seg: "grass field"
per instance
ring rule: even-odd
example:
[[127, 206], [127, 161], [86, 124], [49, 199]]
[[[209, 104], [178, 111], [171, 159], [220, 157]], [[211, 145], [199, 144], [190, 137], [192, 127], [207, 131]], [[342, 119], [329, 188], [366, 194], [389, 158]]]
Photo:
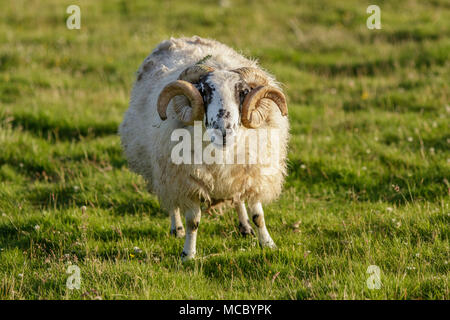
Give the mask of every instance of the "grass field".
[[[0, 1], [0, 299], [449, 299], [450, 89], [450, 5], [447, 0], [421, 1], [375, 1], [381, 8], [382, 30], [369, 30], [366, 25], [368, 2], [364, 1], [170, 1], [20, 1]], [[259, 249], [256, 238], [239, 237], [237, 215], [232, 211], [219, 215], [203, 215], [199, 231], [197, 260], [182, 265], [179, 259], [184, 239], [169, 237], [169, 219], [153, 196], [146, 193], [144, 180], [128, 171], [116, 131], [127, 105], [137, 68], [154, 46], [169, 36], [194, 35], [215, 38], [257, 59], [283, 83], [288, 97], [292, 133], [289, 156], [289, 173], [281, 199], [265, 208], [268, 228], [279, 248], [275, 251]], [[81, 9], [81, 30], [66, 29], [66, 7], [77, 3]], [[66, 286], [68, 265], [75, 264], [81, 269], [81, 289], [71, 291]], [[381, 268], [381, 289], [369, 290], [366, 284], [370, 264]]]

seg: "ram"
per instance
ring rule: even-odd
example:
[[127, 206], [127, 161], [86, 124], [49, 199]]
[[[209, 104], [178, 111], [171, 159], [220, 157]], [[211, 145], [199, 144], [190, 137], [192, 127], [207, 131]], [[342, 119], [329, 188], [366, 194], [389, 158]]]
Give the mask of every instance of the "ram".
[[[252, 220], [256, 227], [259, 242], [262, 247], [276, 247], [266, 227], [262, 205], [273, 201], [280, 195], [286, 172], [286, 159], [289, 130], [286, 99], [279, 85], [272, 76], [260, 68], [256, 61], [245, 58], [229, 47], [217, 41], [195, 37], [189, 38], [170, 39], [159, 44], [140, 66], [132, 92], [129, 107], [119, 129], [123, 148], [131, 170], [143, 176], [150, 192], [156, 194], [162, 207], [169, 212], [171, 219], [171, 233], [178, 237], [186, 236], [182, 255], [183, 261], [195, 257], [197, 232], [199, 226], [202, 207], [224, 201], [232, 202], [239, 216], [239, 230], [243, 235], [254, 234], [246, 209], [246, 202]], [[226, 158], [230, 154], [247, 159], [254, 155], [253, 147], [267, 141], [263, 147], [257, 148], [257, 161], [229, 161], [225, 163], [185, 162], [174, 161], [174, 148], [179, 142], [174, 137], [174, 132], [182, 130], [192, 133], [193, 139], [199, 123], [210, 141], [201, 140], [201, 147], [213, 145], [212, 154], [221, 152]], [[255, 133], [271, 131], [277, 135], [260, 135], [273, 137], [277, 140], [255, 138]], [[180, 212], [185, 214], [186, 233], [181, 220]]]

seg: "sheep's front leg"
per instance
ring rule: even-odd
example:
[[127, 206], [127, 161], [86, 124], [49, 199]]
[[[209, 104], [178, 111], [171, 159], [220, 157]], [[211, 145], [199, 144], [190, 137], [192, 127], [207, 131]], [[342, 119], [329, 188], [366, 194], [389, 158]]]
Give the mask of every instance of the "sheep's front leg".
[[249, 206], [249, 208], [252, 220], [256, 226], [258, 235], [259, 242], [262, 247], [277, 248], [274, 242], [269, 234], [265, 224], [264, 214], [261, 203], [258, 202]]
[[186, 217], [186, 235], [184, 247], [182, 252], [181, 257], [183, 261], [189, 260], [194, 258], [196, 254], [196, 244], [197, 232], [200, 221], [201, 213], [200, 206], [187, 210], [185, 215]]
[[170, 234], [176, 236], [174, 237], [180, 238], [184, 236], [185, 235], [185, 231], [181, 220], [179, 207], [171, 210], [169, 210], [170, 217], [171, 219], [171, 223]]
[[241, 234], [241, 235], [246, 236], [252, 234], [250, 235], [255, 235], [255, 233], [253, 229], [250, 224], [250, 222], [248, 218], [246, 207], [244, 202], [238, 201], [240, 202], [235, 202], [235, 208], [238, 214], [239, 220], [239, 230]]

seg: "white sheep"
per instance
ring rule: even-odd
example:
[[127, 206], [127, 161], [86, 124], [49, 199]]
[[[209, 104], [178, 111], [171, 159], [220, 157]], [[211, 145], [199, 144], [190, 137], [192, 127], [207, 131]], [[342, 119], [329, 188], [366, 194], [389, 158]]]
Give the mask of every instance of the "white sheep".
[[[280, 195], [286, 172], [286, 158], [289, 127], [285, 97], [275, 79], [259, 67], [256, 61], [248, 60], [227, 46], [214, 40], [193, 37], [165, 40], [144, 60], [138, 71], [129, 106], [119, 130], [123, 147], [131, 169], [144, 177], [148, 184], [148, 190], [158, 196], [161, 206], [169, 212], [171, 219], [171, 233], [179, 237], [186, 235], [182, 258], [186, 260], [195, 257], [197, 231], [200, 220], [202, 203], [209, 204], [231, 199], [238, 213], [240, 232], [245, 235], [254, 233], [249, 221], [245, 204], [247, 202], [252, 220], [256, 226], [259, 242], [262, 247], [276, 247], [266, 228], [262, 204], [272, 201]], [[193, 134], [195, 129], [193, 125], [196, 120], [201, 121], [203, 129], [209, 129], [209, 136], [217, 152], [228, 153], [232, 151], [249, 156], [253, 142], [252, 133], [256, 130], [277, 129], [279, 142], [270, 142], [265, 150], [258, 150], [259, 158], [270, 159], [276, 152], [278, 159], [268, 163], [214, 163], [178, 164], [173, 161], [173, 149], [178, 142], [171, 139], [173, 132], [182, 128]], [[180, 211], [184, 212], [186, 221], [186, 234], [180, 216]], [[235, 147], [245, 145], [240, 151]], [[202, 147], [207, 144], [203, 140]]]

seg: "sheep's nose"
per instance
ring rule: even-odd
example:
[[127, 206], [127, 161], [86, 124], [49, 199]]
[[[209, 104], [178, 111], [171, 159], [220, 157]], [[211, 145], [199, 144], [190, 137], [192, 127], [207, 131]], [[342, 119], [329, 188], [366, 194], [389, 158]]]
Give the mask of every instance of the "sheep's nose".
[[216, 124], [212, 126], [211, 138], [211, 142], [225, 146], [226, 145], [232, 143], [232, 141], [234, 137], [236, 132], [231, 124], [228, 124], [222, 127], [222, 126], [218, 127], [220, 126]]
[[225, 138], [226, 137], [228, 132], [227, 131], [226, 129], [221, 129], [222, 136]]
[[[216, 130], [217, 134], [222, 136], [224, 144], [226, 142], [226, 138], [227, 134], [231, 133], [229, 132], [230, 130], [225, 128], [221, 128], [217, 125], [214, 125], [214, 129]], [[228, 127], [229, 129], [229, 126]]]
[[222, 133], [223, 145], [229, 144], [233, 144], [237, 131], [230, 127], [227, 127], [227, 129], [222, 129], [221, 131]]
[[222, 143], [225, 147], [226, 143], [226, 138], [227, 134], [226, 130], [222, 130]]

